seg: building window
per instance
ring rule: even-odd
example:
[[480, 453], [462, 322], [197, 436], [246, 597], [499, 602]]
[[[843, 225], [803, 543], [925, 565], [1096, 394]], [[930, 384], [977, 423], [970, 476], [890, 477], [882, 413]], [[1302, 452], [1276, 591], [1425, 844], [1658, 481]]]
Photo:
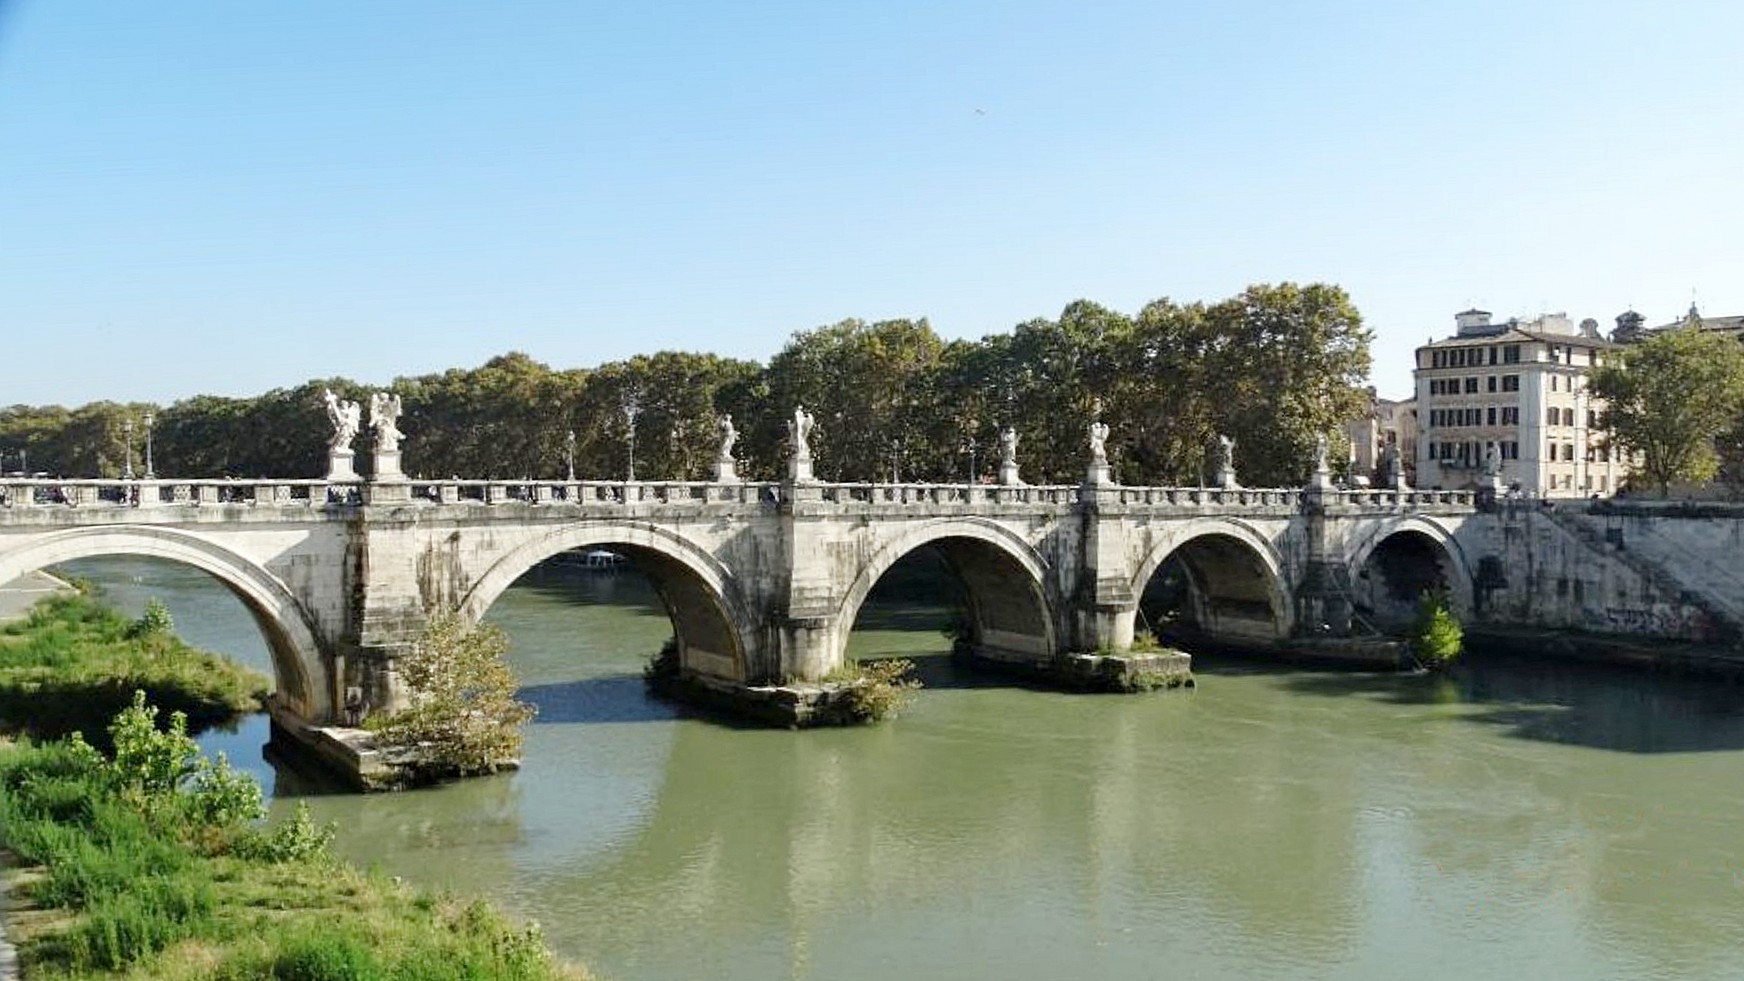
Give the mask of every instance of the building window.
[[1515, 375], [1507, 375], [1502, 377], [1501, 382], [1501, 390], [1504, 392], [1517, 392], [1519, 389], [1519, 376]]
[[1507, 406], [1501, 408], [1501, 423], [1504, 425], [1517, 425], [1519, 420], [1519, 411], [1518, 407], [1512, 406]]
[[1492, 406], [1487, 408], [1487, 425], [1493, 426], [1497, 425], [1497, 421], [1498, 411], [1497, 407]]
[[1565, 443], [1562, 448], [1562, 460], [1566, 462], [1572, 462], [1574, 458], [1574, 447], [1572, 443]]
[[1497, 376], [1493, 375], [1487, 376], [1487, 391], [1493, 393], [1498, 390]]
[[1516, 364], [1520, 362], [1521, 358], [1521, 350], [1520, 345], [1514, 344], [1503, 346], [1502, 357], [1503, 364]]
[[1597, 427], [1596, 416], [1596, 410], [1589, 409], [1587, 412], [1587, 419], [1586, 424], [1589, 429]]
[[1551, 383], [1550, 388], [1552, 392], [1558, 391], [1559, 385], [1559, 378], [1553, 374], [1551, 377]]
[[1498, 359], [1498, 350], [1496, 346], [1490, 346], [1488, 349], [1488, 363], [1492, 365], [1496, 364]]
[[1474, 376], [1465, 379], [1465, 392], [1468, 394], [1475, 394], [1479, 391], [1478, 384], [1478, 378]]

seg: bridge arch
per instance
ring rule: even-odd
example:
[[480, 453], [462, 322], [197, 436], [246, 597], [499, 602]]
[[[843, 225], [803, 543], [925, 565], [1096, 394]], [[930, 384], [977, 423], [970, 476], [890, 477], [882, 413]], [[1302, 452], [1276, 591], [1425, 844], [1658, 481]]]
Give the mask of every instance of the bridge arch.
[[1294, 610], [1286, 584], [1284, 558], [1270, 538], [1247, 522], [1226, 517], [1197, 517], [1187, 521], [1166, 523], [1134, 571], [1130, 594], [1142, 600], [1153, 579], [1170, 559], [1179, 561], [1192, 598], [1194, 627], [1212, 638], [1238, 642], [1273, 643], [1290, 635]]
[[1031, 663], [1046, 662], [1058, 649], [1048, 567], [1031, 543], [1016, 532], [994, 520], [966, 517], [929, 520], [909, 527], [875, 551], [846, 590], [837, 609], [837, 648], [833, 654], [834, 664], [844, 661], [847, 639], [861, 608], [880, 578], [906, 556], [923, 547], [936, 547], [963, 583], [969, 608], [969, 640], [978, 654], [994, 659]]
[[8, 582], [34, 571], [77, 559], [130, 555], [165, 559], [195, 567], [215, 578], [243, 602], [259, 626], [271, 652], [278, 701], [303, 719], [322, 720], [333, 718], [334, 696], [332, 680], [325, 669], [317, 634], [305, 608], [281, 579], [250, 559], [198, 535], [175, 529], [155, 526], [119, 525], [70, 529], [32, 538], [20, 547], [0, 552], [0, 582]]
[[652, 583], [671, 619], [682, 666], [688, 671], [728, 681], [743, 682], [757, 678], [761, 669], [749, 662], [749, 652], [755, 652], [757, 621], [745, 608], [732, 573], [708, 551], [680, 535], [651, 523], [636, 521], [580, 522], [559, 526], [515, 548], [496, 560], [459, 603], [459, 613], [477, 622], [509, 586], [535, 566], [563, 552], [580, 548], [601, 548], [624, 554]]
[[[1404, 592], [1395, 600], [1413, 605], [1419, 586], [1440, 585], [1446, 589], [1455, 614], [1466, 619], [1473, 611], [1473, 575], [1468, 559], [1454, 532], [1441, 522], [1430, 516], [1406, 515], [1363, 525], [1361, 533], [1346, 546], [1347, 572], [1359, 601], [1366, 601], [1372, 610], [1387, 606], [1388, 596], [1374, 592], [1396, 586]], [[1383, 565], [1395, 567], [1392, 584], [1387, 581], [1388, 570]]]

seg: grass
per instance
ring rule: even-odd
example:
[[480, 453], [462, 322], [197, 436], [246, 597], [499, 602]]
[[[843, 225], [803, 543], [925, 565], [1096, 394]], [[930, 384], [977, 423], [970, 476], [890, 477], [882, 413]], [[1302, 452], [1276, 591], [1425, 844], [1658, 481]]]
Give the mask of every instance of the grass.
[[823, 679], [828, 683], [843, 685], [846, 712], [853, 722], [876, 722], [894, 716], [911, 701], [914, 692], [921, 688], [921, 682], [911, 676], [916, 665], [905, 658], [867, 661], [848, 661]]
[[0, 627], [0, 726], [40, 738], [57, 738], [77, 731], [99, 740], [106, 722], [129, 703], [135, 690], [144, 690], [155, 704], [186, 714], [196, 729], [256, 710], [270, 687], [270, 679], [221, 656], [189, 646], [170, 632], [167, 616], [156, 606], [138, 621], [130, 621], [86, 591], [43, 599], [23, 619]]
[[[251, 807], [213, 806], [213, 794], [233, 805], [236, 787], [211, 774], [229, 772], [223, 763], [201, 759], [183, 732], [118, 727], [114, 739], [124, 749], [110, 758], [77, 739], [45, 744], [20, 743], [0, 750], [0, 843], [21, 862], [36, 867], [13, 887], [34, 909], [9, 914], [8, 929], [32, 981], [118, 977], [146, 981], [223, 981], [247, 979], [302, 981], [445, 981], [476, 978], [539, 981], [586, 977], [551, 957], [536, 929], [516, 926], [488, 905], [418, 890], [336, 861], [326, 850], [331, 831], [313, 826], [304, 811], [273, 829], [258, 826], [259, 794], [255, 787]], [[178, 776], [166, 784], [149, 771], [130, 772], [129, 741], [139, 750], [131, 759], [169, 760]], [[141, 705], [148, 722], [157, 713]]]

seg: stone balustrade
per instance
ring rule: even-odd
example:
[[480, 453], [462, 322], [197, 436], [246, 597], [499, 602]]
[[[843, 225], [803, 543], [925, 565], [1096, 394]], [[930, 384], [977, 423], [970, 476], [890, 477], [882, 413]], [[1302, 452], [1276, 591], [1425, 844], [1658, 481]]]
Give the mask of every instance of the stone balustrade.
[[[302, 480], [65, 480], [12, 478], [0, 481], [0, 508], [62, 507], [85, 508], [216, 506], [316, 507], [370, 503], [372, 488], [389, 485]], [[401, 484], [411, 505], [514, 504], [593, 506], [673, 506], [719, 504], [773, 504], [796, 491], [795, 485], [771, 482], [475, 480], [465, 479], [412, 479]], [[818, 483], [796, 485], [815, 500], [841, 505], [934, 507], [971, 505], [1068, 507], [1077, 503], [1085, 489], [1072, 485]], [[1121, 506], [1157, 509], [1239, 508], [1293, 510], [1301, 507], [1303, 490], [1289, 488], [1146, 487], [1110, 485], [1099, 489]], [[1476, 494], [1470, 491], [1367, 489], [1331, 491], [1330, 504], [1366, 510], [1474, 507]]]

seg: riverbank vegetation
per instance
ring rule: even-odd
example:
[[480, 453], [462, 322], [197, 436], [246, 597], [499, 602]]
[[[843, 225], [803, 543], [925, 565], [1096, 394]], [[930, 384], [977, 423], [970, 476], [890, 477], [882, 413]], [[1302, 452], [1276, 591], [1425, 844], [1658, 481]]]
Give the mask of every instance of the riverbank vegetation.
[[269, 678], [218, 655], [191, 647], [174, 635], [169, 615], [160, 603], [149, 604], [143, 617], [131, 621], [95, 596], [89, 586], [80, 583], [78, 591], [41, 600], [24, 618], [0, 627], [0, 729], [49, 739], [79, 731], [98, 741], [110, 719], [130, 702], [134, 691], [143, 690], [154, 703], [186, 716], [195, 729], [258, 710], [270, 686]]
[[[960, 481], [996, 466], [1000, 430], [1015, 428], [1023, 479], [1033, 483], [1077, 483], [1084, 475], [1087, 424], [1098, 414], [1112, 429], [1107, 450], [1118, 481], [1135, 484], [1194, 484], [1205, 478], [1218, 433], [1235, 439], [1235, 466], [1246, 485], [1283, 487], [1306, 480], [1317, 435], [1336, 432], [1365, 408], [1370, 336], [1346, 293], [1335, 285], [1254, 285], [1236, 296], [1212, 302], [1153, 301], [1132, 315], [1081, 299], [1052, 319], [1038, 318], [977, 340], [945, 340], [926, 319], [843, 322], [798, 332], [766, 365], [707, 354], [665, 352], [587, 368], [554, 369], [522, 354], [506, 354], [479, 367], [397, 379], [388, 388], [403, 400], [404, 468], [411, 474], [553, 479], [564, 475], [572, 444], [576, 473], [604, 480], [624, 475], [633, 441], [637, 474], [656, 479], [705, 480], [720, 445], [720, 421], [733, 416], [741, 475], [766, 480], [781, 473], [786, 421], [801, 403], [818, 419], [814, 451], [819, 476], [831, 480]], [[319, 379], [250, 398], [195, 397], [167, 406], [97, 403], [74, 409], [18, 406], [0, 410], [0, 444], [26, 451], [32, 469], [74, 476], [118, 476], [127, 456], [125, 423], [153, 411], [157, 471], [181, 477], [317, 475], [325, 470], [328, 434], [322, 389], [361, 400], [367, 389], [349, 379]]]
[[536, 929], [516, 927], [488, 906], [412, 889], [337, 861], [327, 849], [333, 830], [315, 825], [304, 808], [276, 827], [262, 828], [261, 790], [252, 779], [199, 754], [180, 715], [160, 730], [157, 710], [140, 696], [117, 716], [109, 730], [114, 753], [103, 754], [78, 737], [47, 744], [23, 744], [0, 750], [0, 843], [27, 866], [11, 885], [27, 907], [9, 912], [8, 929], [32, 981], [105, 977], [120, 972], [140, 981], [221, 981], [268, 978], [337, 981], [344, 979], [571, 979], [585, 976], [554, 961]]

